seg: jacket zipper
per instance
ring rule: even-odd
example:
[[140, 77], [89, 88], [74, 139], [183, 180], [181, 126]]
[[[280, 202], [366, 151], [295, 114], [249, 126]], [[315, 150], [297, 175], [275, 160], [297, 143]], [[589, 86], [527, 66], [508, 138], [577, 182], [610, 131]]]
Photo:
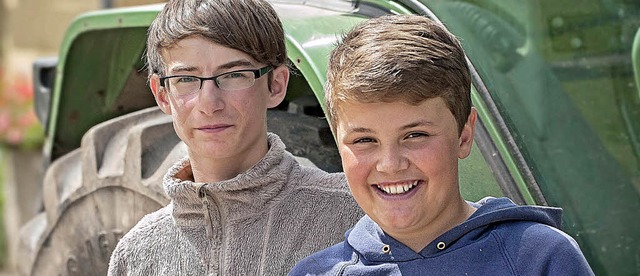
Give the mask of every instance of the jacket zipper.
[[[213, 237], [213, 224], [210, 212], [211, 212], [210, 203], [205, 189], [206, 183], [198, 186], [198, 196], [202, 201], [203, 206], [205, 215], [206, 230], [207, 238], [211, 240]], [[216, 198], [212, 196], [211, 198], [214, 200], [214, 204], [218, 207], [216, 209], [218, 213], [218, 217], [220, 222], [220, 246], [218, 266], [217, 268], [218, 272], [213, 275], [217, 275], [224, 276], [224, 271], [223, 266], [225, 254], [224, 253], [224, 248], [223, 244], [225, 240], [225, 221], [221, 215], [220, 205]]]
[[198, 187], [198, 196], [201, 200], [203, 205], [204, 210], [204, 214], [206, 226], [205, 228], [208, 240], [209, 239], [213, 239], [213, 225], [210, 210], [209, 202], [204, 187], [208, 184], [204, 184]]

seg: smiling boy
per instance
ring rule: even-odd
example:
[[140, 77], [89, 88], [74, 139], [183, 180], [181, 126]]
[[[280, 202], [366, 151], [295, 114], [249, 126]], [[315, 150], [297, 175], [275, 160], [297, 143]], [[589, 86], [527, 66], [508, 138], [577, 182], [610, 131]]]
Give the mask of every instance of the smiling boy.
[[299, 263], [289, 275], [593, 275], [575, 240], [559, 230], [561, 210], [556, 208], [516, 205], [507, 198], [486, 198], [476, 203], [466, 202], [460, 194], [458, 179], [458, 160], [469, 156], [472, 145], [477, 113], [470, 103], [470, 77], [464, 53], [457, 39], [444, 28], [423, 16], [413, 15], [394, 15], [368, 20], [347, 34], [331, 55], [327, 77], [326, 93], [327, 105], [348, 183], [354, 197], [366, 214], [346, 235], [345, 241], [311, 256]]

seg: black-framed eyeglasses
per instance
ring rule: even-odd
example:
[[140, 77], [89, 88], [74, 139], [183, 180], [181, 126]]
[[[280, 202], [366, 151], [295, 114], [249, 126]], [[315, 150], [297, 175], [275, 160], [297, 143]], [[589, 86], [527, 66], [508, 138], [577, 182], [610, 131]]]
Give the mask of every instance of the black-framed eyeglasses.
[[233, 71], [210, 77], [200, 77], [188, 75], [178, 75], [162, 77], [160, 79], [160, 85], [167, 88], [170, 93], [176, 96], [182, 96], [192, 94], [198, 92], [202, 87], [203, 82], [207, 80], [213, 80], [216, 86], [221, 89], [227, 91], [231, 91], [244, 89], [252, 87], [255, 83], [255, 80], [266, 74], [272, 70], [272, 66], [266, 66], [259, 69], [246, 69]]

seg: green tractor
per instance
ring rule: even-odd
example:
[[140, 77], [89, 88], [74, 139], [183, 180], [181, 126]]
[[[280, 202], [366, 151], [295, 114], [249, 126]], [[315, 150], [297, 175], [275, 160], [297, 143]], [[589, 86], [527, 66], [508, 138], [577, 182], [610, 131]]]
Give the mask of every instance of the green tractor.
[[[472, 99], [480, 114], [475, 144], [470, 157], [461, 162], [461, 188], [467, 200], [476, 200], [485, 196], [506, 196], [518, 203], [556, 206], [564, 208], [564, 230], [576, 239], [597, 275], [640, 275], [640, 18], [640, 2], [633, 0], [554, 0], [528, 1], [494, 0], [382, 0], [356, 1], [321, 0], [317, 1], [273, 1], [285, 27], [289, 58], [294, 72], [285, 102], [269, 112], [269, 130], [280, 135], [290, 151], [308, 165], [331, 171], [341, 171], [340, 161], [330, 129], [323, 117], [323, 86], [328, 54], [344, 32], [365, 19], [388, 14], [421, 14], [441, 22], [460, 38], [468, 56], [473, 78]], [[46, 128], [44, 151], [47, 169], [42, 182], [42, 212], [21, 228], [19, 273], [27, 275], [105, 275], [110, 255], [118, 240], [143, 216], [169, 203], [160, 184], [167, 167], [187, 152], [174, 132], [170, 117], [159, 111], [147, 86], [143, 56], [147, 29], [162, 5], [152, 5], [132, 8], [103, 10], [81, 15], [68, 27], [58, 58], [35, 62], [36, 112]]]

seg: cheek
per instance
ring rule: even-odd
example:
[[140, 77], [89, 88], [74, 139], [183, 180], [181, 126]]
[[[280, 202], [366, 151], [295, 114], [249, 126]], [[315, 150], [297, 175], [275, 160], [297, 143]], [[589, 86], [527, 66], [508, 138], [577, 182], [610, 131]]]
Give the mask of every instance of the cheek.
[[196, 93], [191, 95], [178, 97], [168, 96], [170, 97], [170, 101], [171, 107], [173, 111], [177, 111], [185, 109], [187, 109], [187, 106], [193, 106], [196, 102], [198, 98], [198, 94]]
[[265, 117], [266, 112], [267, 108], [265, 98], [261, 96], [259, 97], [255, 94], [259, 91], [251, 91], [255, 93], [242, 94], [238, 93], [233, 95], [225, 100], [228, 111], [237, 113], [248, 121], [258, 124], [263, 122], [259, 118]]
[[367, 158], [362, 157], [355, 154], [346, 147], [339, 150], [341, 157], [343, 168], [350, 185], [358, 183], [366, 183], [367, 176], [369, 171], [370, 165], [366, 162]]
[[173, 126], [176, 134], [180, 139], [181, 140], [188, 144], [189, 144], [190, 139], [189, 138], [183, 130], [183, 127], [181, 121], [180, 123], [174, 114], [173, 119]]
[[184, 125], [187, 120], [189, 112], [184, 108], [174, 107], [172, 104], [172, 114], [173, 120], [174, 122], [179, 124], [180, 125]]
[[174, 119], [178, 118], [183, 117], [191, 111], [196, 103], [197, 99], [197, 97], [193, 96], [195, 97], [185, 97], [177, 98], [171, 97], [169, 102], [171, 110], [174, 115]]
[[342, 144], [338, 144], [338, 150], [341, 158], [343, 169], [344, 167], [345, 172], [349, 170], [353, 165], [356, 161], [355, 162], [355, 157], [351, 151], [350, 152], [349, 148]]
[[182, 99], [176, 99], [171, 101], [171, 108], [172, 112], [171, 114], [176, 132], [181, 138], [185, 138], [183, 133], [185, 128], [188, 128], [189, 122], [190, 114], [193, 109], [192, 102], [187, 100]]
[[175, 109], [180, 109], [184, 108], [186, 101], [183, 99], [176, 99], [174, 104], [172, 104], [172, 108]]
[[441, 175], [447, 175], [451, 174], [453, 169], [457, 169], [458, 161], [455, 148], [450, 145], [442, 145], [424, 148], [423, 150], [414, 152], [409, 158], [416, 167], [430, 176], [430, 178], [438, 177]]
[[245, 100], [238, 100], [240, 101], [235, 101], [231, 104], [236, 108], [233, 108], [247, 115], [244, 117], [253, 117], [257, 116], [258, 112], [267, 108], [261, 108], [261, 103], [257, 101]]

